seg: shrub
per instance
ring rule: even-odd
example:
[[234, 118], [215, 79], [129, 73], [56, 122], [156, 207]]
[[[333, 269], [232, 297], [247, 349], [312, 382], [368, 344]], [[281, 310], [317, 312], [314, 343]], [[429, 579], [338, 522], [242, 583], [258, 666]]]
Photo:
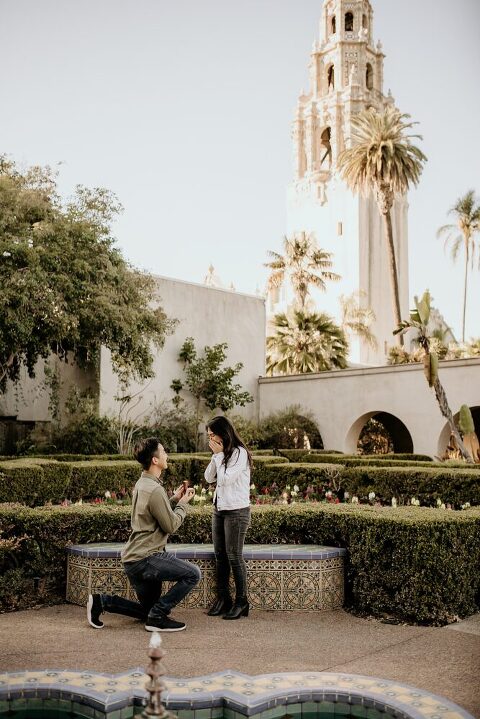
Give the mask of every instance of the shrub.
[[104, 454], [117, 452], [117, 434], [112, 420], [107, 417], [100, 417], [94, 414], [82, 416], [78, 419], [71, 422], [64, 428], [57, 430], [52, 439], [52, 444], [56, 449], [55, 451], [83, 454]]
[[[255, 488], [254, 493], [259, 496], [266, 495], [270, 498], [279, 498], [288, 487], [289, 496], [301, 498], [305, 495], [312, 499], [323, 499], [326, 491], [332, 487], [334, 479], [341, 476], [343, 470], [342, 466], [326, 463], [321, 465], [303, 464], [299, 463], [281, 464], [268, 462], [253, 473], [252, 478]], [[298, 490], [293, 489], [298, 486]]]
[[39, 458], [26, 458], [0, 462], [0, 502], [20, 502], [27, 505], [34, 506], [50, 501], [59, 501], [68, 495], [70, 485], [71, 471], [69, 467], [64, 464]]
[[[385, 508], [345, 505], [292, 505], [294, 506], [254, 507], [247, 543], [311, 543], [346, 547], [346, 606], [356, 611], [381, 616], [393, 616], [402, 621], [430, 624], [443, 624], [458, 616], [463, 617], [478, 610], [480, 583], [480, 510], [472, 509], [457, 513], [425, 508]], [[130, 528], [128, 507], [44, 507], [32, 509], [16, 505], [1, 505], [0, 516], [4, 542], [22, 541], [13, 551], [0, 552], [0, 572], [3, 576], [0, 586], [0, 606], [7, 609], [30, 606], [39, 602], [33, 591], [35, 577], [41, 578], [47, 588], [44, 601], [62, 601], [65, 594], [66, 562], [65, 549], [69, 544], [108, 541], [126, 541]], [[193, 543], [211, 542], [211, 508], [192, 508], [174, 541]]]
[[316, 455], [333, 454], [340, 456], [344, 456], [343, 453], [335, 450], [313, 449], [314, 450], [296, 449], [283, 449], [276, 450], [279, 455], [285, 457], [290, 461], [295, 462], [303, 462], [305, 457], [312, 455]]
[[350, 455], [306, 453], [300, 455], [296, 461], [307, 463], [320, 463], [324, 462], [341, 464], [350, 467], [359, 467], [374, 466], [385, 467], [389, 466], [394, 467], [440, 467], [461, 468], [468, 471], [478, 469], [475, 465], [460, 462], [452, 463], [444, 463], [428, 461], [418, 461], [412, 462], [411, 460], [387, 458], [383, 460], [382, 456], [364, 456]]
[[295, 405], [265, 417], [260, 420], [258, 428], [259, 432], [258, 449], [267, 448], [304, 448], [304, 441], [306, 437], [311, 447], [323, 448], [323, 442], [317, 426], [311, 413], [307, 411], [303, 411], [299, 405]]
[[194, 412], [187, 407], [183, 406], [173, 407], [170, 403], [162, 402], [155, 406], [145, 425], [139, 428], [135, 435], [135, 440], [145, 437], [158, 436], [163, 445], [168, 452], [176, 452], [180, 453], [191, 452], [195, 450], [197, 426]]
[[384, 501], [389, 502], [395, 497], [401, 504], [414, 497], [419, 500], [422, 505], [435, 506], [438, 500], [444, 503], [449, 503], [457, 508], [468, 502], [473, 505], [480, 505], [480, 470], [474, 471], [463, 471], [459, 469], [445, 469], [425, 467], [418, 468], [414, 467], [352, 467], [343, 469], [342, 476], [342, 486], [352, 494], [365, 497], [372, 491]]

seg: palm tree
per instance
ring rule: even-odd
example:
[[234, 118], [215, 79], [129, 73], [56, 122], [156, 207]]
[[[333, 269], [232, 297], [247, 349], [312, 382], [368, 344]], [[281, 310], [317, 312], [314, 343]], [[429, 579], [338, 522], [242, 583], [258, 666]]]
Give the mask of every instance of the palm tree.
[[299, 232], [294, 234], [291, 238], [284, 237], [283, 245], [284, 255], [269, 250], [268, 254], [273, 258], [271, 262], [265, 264], [271, 271], [267, 285], [269, 289], [280, 287], [288, 276], [295, 294], [296, 304], [301, 311], [305, 310], [306, 302], [311, 284], [322, 291], [326, 291], [326, 280], [335, 281], [341, 278], [330, 270], [333, 264], [331, 259], [332, 254], [318, 247], [316, 241], [314, 233]]
[[460, 432], [456, 424], [443, 387], [438, 376], [438, 356], [431, 346], [431, 338], [428, 332], [428, 325], [430, 317], [431, 299], [428, 289], [420, 300], [414, 298], [416, 308], [410, 311], [410, 320], [400, 322], [393, 334], [402, 334], [411, 329], [415, 329], [417, 333], [416, 340], [424, 351], [424, 368], [429, 386], [433, 387], [441, 413], [447, 420], [459, 450], [466, 462], [472, 463], [473, 461], [463, 442]]
[[344, 332], [355, 334], [367, 344], [374, 349], [377, 347], [377, 340], [371, 328], [372, 323], [376, 320], [375, 314], [371, 308], [361, 307], [360, 300], [366, 293], [360, 290], [348, 296], [340, 295], [339, 300], [341, 308], [341, 327]]
[[[372, 108], [362, 111], [352, 121], [352, 147], [344, 150], [339, 156], [338, 165], [342, 177], [352, 191], [365, 193], [374, 192], [384, 225], [384, 234], [388, 248], [394, 319], [398, 325], [401, 320], [401, 316], [397, 268], [391, 216], [391, 210], [396, 194], [406, 194], [411, 184], [417, 185], [426, 157], [421, 150], [411, 143], [411, 139], [416, 138], [422, 139], [420, 135], [412, 135], [406, 133], [415, 123], [407, 121], [410, 116], [399, 112], [396, 108], [388, 107], [381, 113]], [[399, 336], [400, 345], [404, 339]]]
[[306, 313], [300, 310], [294, 310], [287, 314], [282, 313], [274, 316], [274, 327], [275, 333], [267, 338], [267, 374], [296, 374], [346, 368], [347, 362], [348, 344], [343, 332], [328, 315], [321, 313]]
[[437, 237], [445, 237], [444, 247], [451, 242], [451, 257], [455, 263], [459, 252], [463, 246], [465, 256], [463, 304], [462, 325], [462, 342], [465, 342], [466, 309], [467, 303], [467, 287], [469, 262], [473, 270], [476, 248], [474, 235], [480, 231], [480, 204], [476, 204], [474, 189], [470, 190], [462, 197], [458, 199], [454, 206], [448, 212], [455, 216], [456, 223], [442, 226], [437, 232]]

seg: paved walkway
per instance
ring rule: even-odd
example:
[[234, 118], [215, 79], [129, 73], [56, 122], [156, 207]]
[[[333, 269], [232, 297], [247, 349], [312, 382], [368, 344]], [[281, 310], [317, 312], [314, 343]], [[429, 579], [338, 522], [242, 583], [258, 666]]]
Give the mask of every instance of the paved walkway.
[[[480, 719], [480, 614], [450, 627], [437, 628], [391, 625], [374, 620], [357, 618], [343, 611], [312, 613], [255, 611], [247, 618], [232, 622], [207, 617], [200, 609], [178, 610], [175, 616], [187, 622], [187, 631], [163, 635], [163, 646], [167, 653], [164, 664], [168, 676], [191, 677], [232, 668], [249, 674], [290, 671], [324, 671], [362, 674], [405, 682], [452, 700]], [[105, 629], [95, 630], [86, 623], [84, 610], [72, 604], [0, 615], [0, 671], [32, 669], [75, 669], [116, 673], [147, 664], [148, 635], [141, 624], [127, 618], [105, 614]]]

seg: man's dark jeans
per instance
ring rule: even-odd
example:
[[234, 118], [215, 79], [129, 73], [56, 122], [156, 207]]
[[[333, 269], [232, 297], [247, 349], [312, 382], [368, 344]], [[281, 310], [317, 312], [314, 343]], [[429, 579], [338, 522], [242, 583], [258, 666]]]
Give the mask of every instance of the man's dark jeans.
[[[126, 563], [123, 566], [129, 580], [138, 597], [138, 603], [118, 596], [102, 594], [101, 598], [103, 610], [109, 612], [137, 618], [144, 621], [158, 619], [167, 614], [197, 585], [201, 578], [200, 569], [195, 565], [164, 551], [152, 555], [139, 561]], [[162, 586], [162, 581], [172, 581], [176, 582], [165, 595], [161, 596]]]
[[217, 594], [220, 598], [229, 597], [229, 586], [230, 568], [233, 575], [236, 591], [236, 600], [242, 600], [247, 597], [247, 578], [246, 565], [243, 556], [243, 547], [246, 534], [250, 521], [250, 507], [238, 509], [218, 511], [214, 506], [212, 521], [212, 534], [215, 552], [216, 566]]

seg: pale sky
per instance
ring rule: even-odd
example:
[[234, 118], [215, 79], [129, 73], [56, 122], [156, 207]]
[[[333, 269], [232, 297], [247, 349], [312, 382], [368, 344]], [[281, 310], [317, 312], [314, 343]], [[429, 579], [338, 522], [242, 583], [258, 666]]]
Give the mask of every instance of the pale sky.
[[[322, 4], [319, 0], [16, 0], [0, 0], [0, 150], [23, 165], [60, 163], [60, 190], [67, 195], [77, 183], [114, 190], [125, 209], [114, 230], [126, 258], [135, 265], [163, 275], [201, 283], [211, 262], [226, 285], [233, 283], [238, 291], [253, 293], [265, 283], [267, 249], [279, 250], [286, 225], [286, 188], [292, 177], [290, 126], [298, 94], [307, 84], [307, 68], [312, 41], [317, 37]], [[398, 107], [420, 123], [417, 130], [425, 137], [421, 146], [429, 159], [418, 190], [411, 192], [409, 220], [410, 297], [428, 288], [459, 339], [463, 280], [462, 264], [453, 265], [434, 232], [447, 221], [447, 210], [471, 187], [480, 195], [480, 41], [480, 0], [373, 0], [375, 41], [381, 39], [386, 54], [384, 92], [391, 88]], [[467, 335], [480, 337], [480, 271], [471, 278]]]

